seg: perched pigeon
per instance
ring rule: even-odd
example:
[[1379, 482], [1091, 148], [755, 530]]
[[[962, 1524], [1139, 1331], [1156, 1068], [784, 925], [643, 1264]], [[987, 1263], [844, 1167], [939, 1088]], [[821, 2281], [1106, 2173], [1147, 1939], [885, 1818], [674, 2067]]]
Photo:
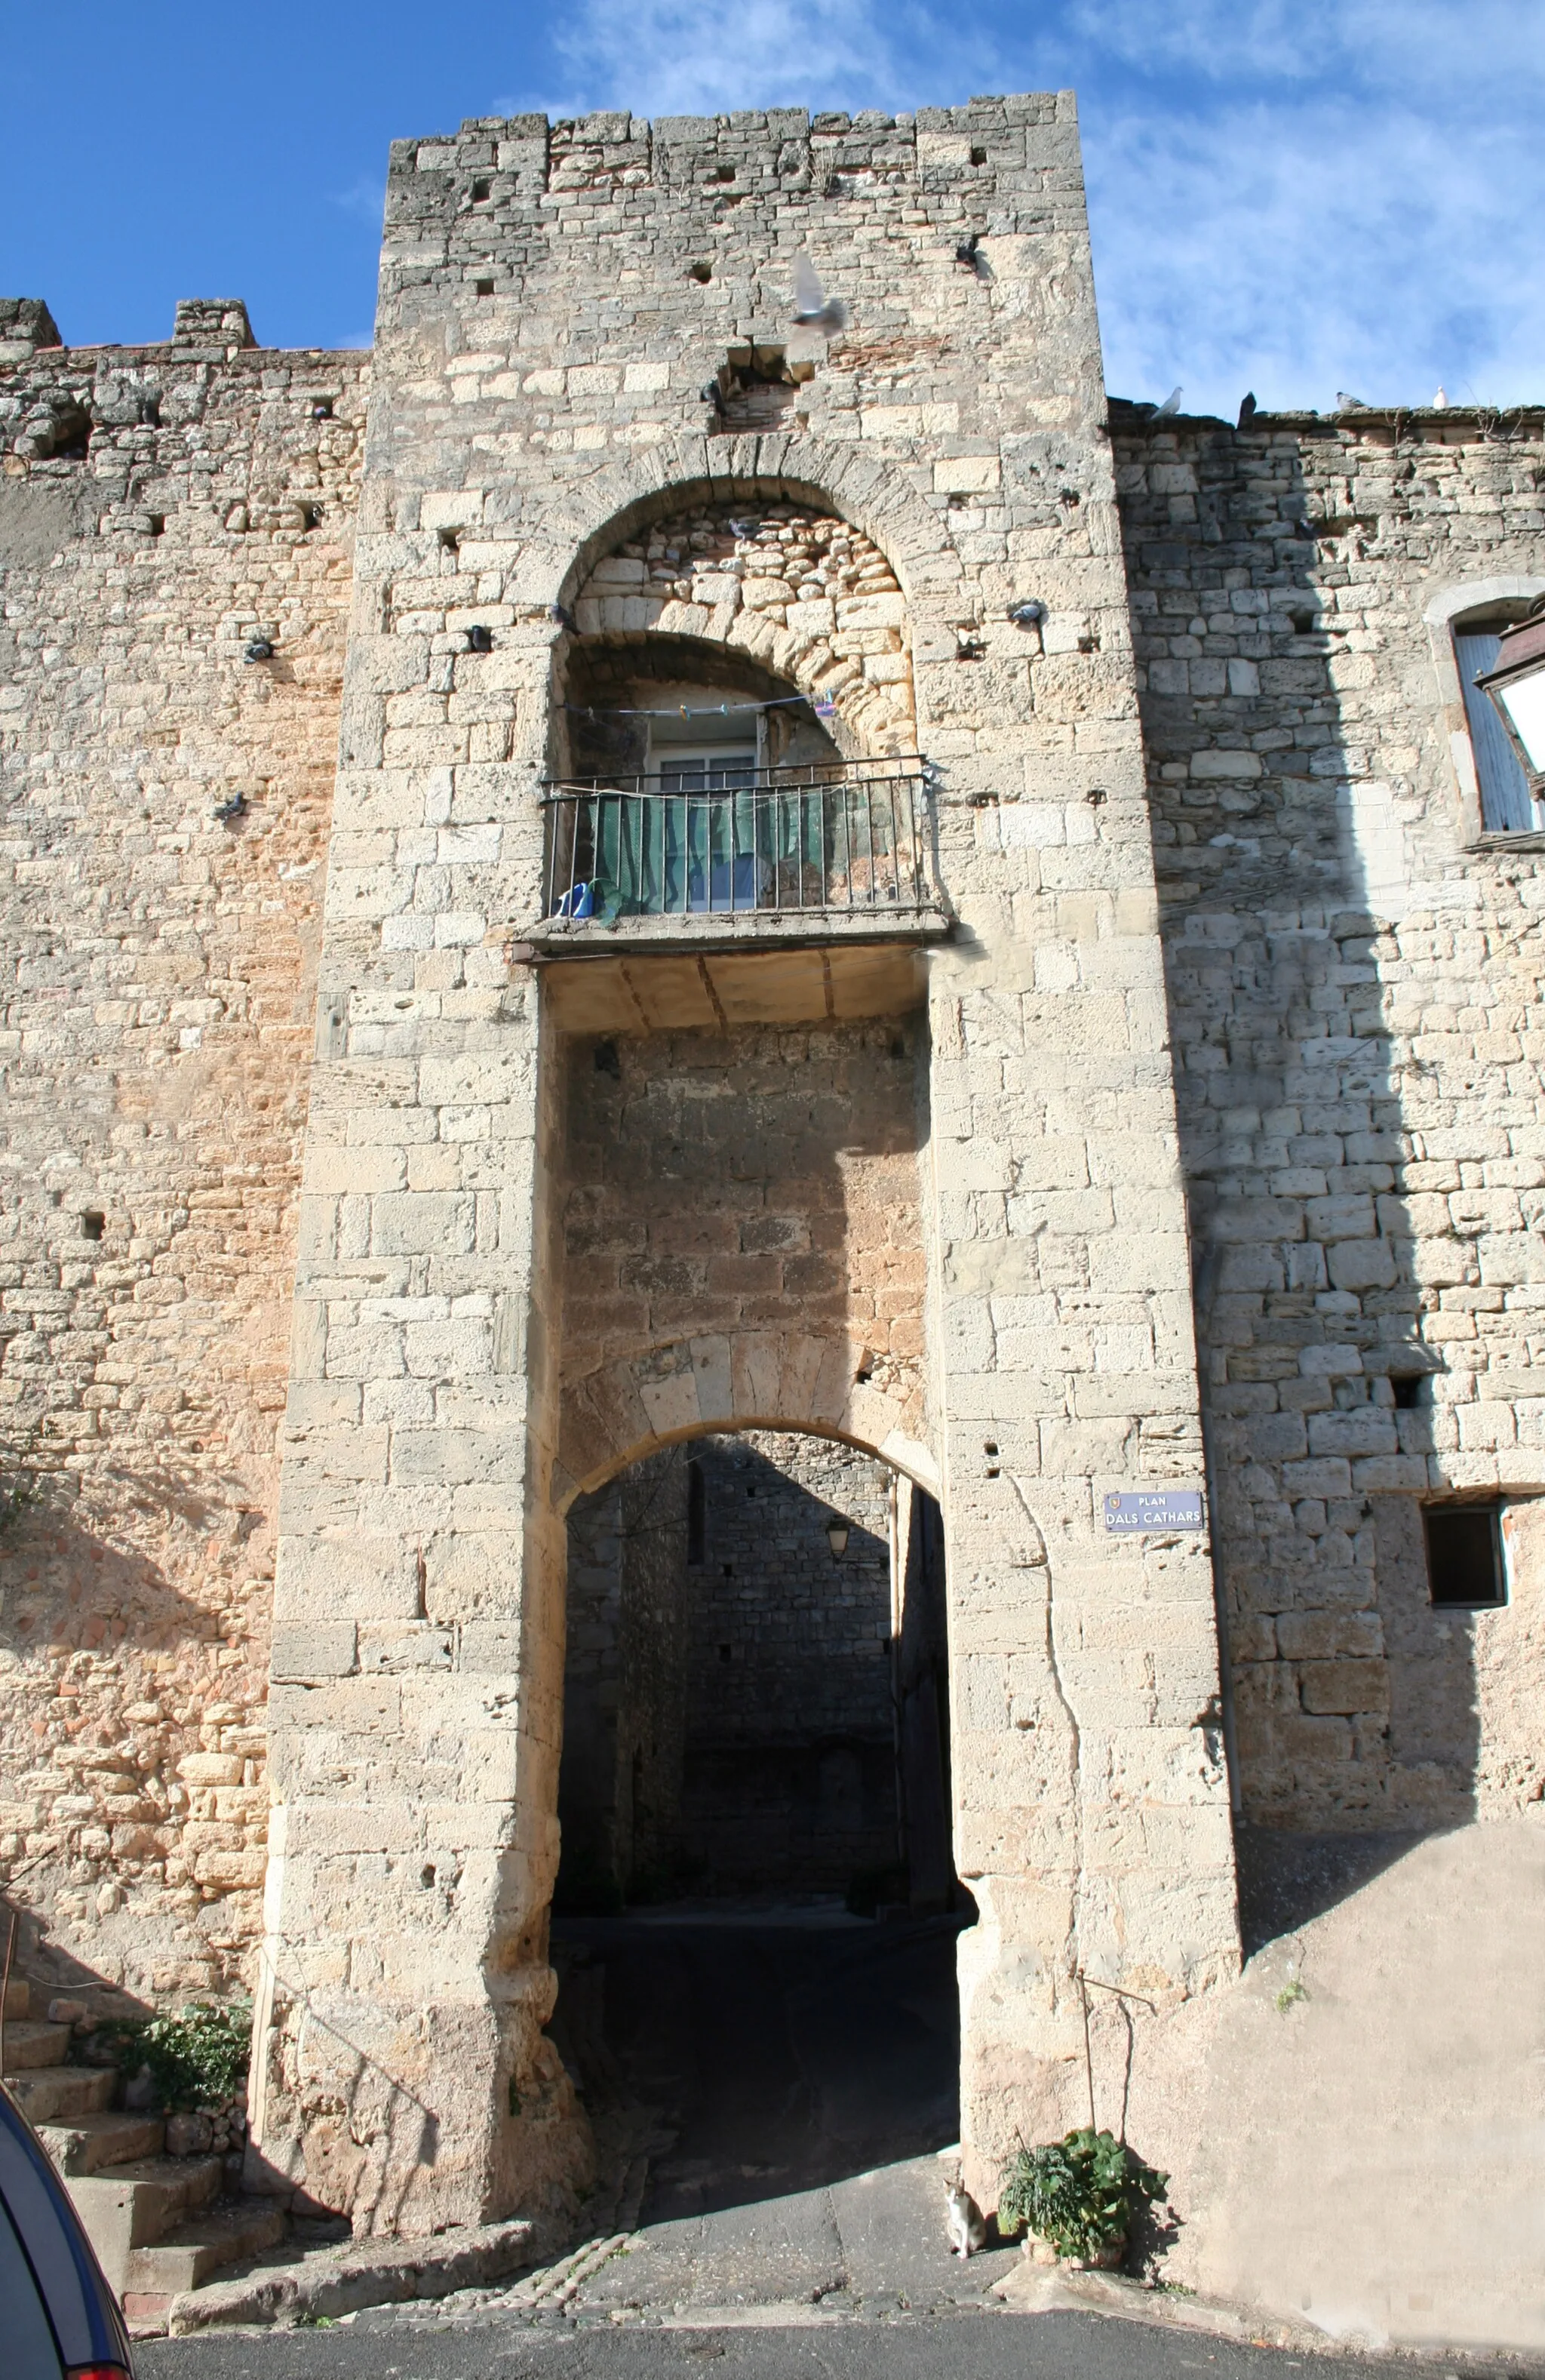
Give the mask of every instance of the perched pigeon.
[[1365, 401], [1349, 393], [1337, 391], [1336, 406], [1338, 411], [1370, 409]]
[[1248, 426], [1252, 420], [1257, 409], [1257, 401], [1253, 391], [1246, 394], [1241, 402], [1239, 409], [1237, 426], [1242, 429]]
[[1154, 419], [1171, 418], [1179, 413], [1183, 389], [1178, 384], [1155, 410]]
[[1433, 401], [1434, 409], [1448, 409], [1450, 402], [1444, 388], [1441, 384], [1436, 392]]
[[981, 234], [973, 230], [968, 239], [958, 244], [955, 252], [955, 262], [963, 269], [972, 272], [979, 279], [989, 280], [993, 277], [991, 266], [987, 257], [980, 251]]
[[794, 322], [830, 332], [840, 330], [847, 322], [847, 310], [839, 300], [827, 298], [809, 257], [802, 250], [793, 258]]

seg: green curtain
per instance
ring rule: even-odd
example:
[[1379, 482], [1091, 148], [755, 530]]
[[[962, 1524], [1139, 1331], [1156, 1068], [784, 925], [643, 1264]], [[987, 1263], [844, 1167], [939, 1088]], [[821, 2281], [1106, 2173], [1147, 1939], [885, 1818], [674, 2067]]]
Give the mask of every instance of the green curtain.
[[[597, 914], [606, 917], [753, 907], [769, 903], [776, 890], [793, 905], [803, 865], [818, 870], [823, 886], [833, 872], [845, 872], [853, 858], [866, 857], [870, 847], [863, 790], [837, 787], [633, 795], [598, 792], [585, 801]], [[888, 816], [875, 815], [874, 848], [878, 856], [882, 826], [888, 843]]]

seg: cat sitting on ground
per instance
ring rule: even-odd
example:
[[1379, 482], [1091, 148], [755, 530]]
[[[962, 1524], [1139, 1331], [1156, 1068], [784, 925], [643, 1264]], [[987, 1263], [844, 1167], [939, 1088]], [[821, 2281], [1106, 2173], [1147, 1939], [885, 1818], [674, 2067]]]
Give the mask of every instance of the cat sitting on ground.
[[948, 2210], [947, 2222], [952, 2251], [963, 2260], [984, 2246], [987, 2235], [985, 2219], [974, 2201], [960, 2183], [947, 2181], [945, 2186]]

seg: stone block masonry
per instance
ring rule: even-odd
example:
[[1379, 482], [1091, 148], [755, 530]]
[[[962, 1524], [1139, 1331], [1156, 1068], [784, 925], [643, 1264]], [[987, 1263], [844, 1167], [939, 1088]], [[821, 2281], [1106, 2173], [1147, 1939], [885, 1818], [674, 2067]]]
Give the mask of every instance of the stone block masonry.
[[[1138, 2071], [1205, 2028], [1239, 1960], [1225, 1743], [1245, 1816], [1281, 1828], [1410, 1828], [1539, 1808], [1544, 1400], [1537, 1393], [1545, 1164], [1538, 1005], [1542, 834], [1480, 785], [1458, 645], [1545, 594], [1540, 412], [1161, 419], [1104, 395], [1073, 103], [1062, 92], [903, 115], [480, 120], [393, 148], [372, 357], [260, 349], [238, 300], [187, 301], [163, 345], [71, 349], [39, 299], [0, 300], [1, 1477], [38, 1483], [0, 1539], [0, 1868], [87, 1964], [151, 1998], [254, 1987], [251, 2180], [409, 2233], [572, 2204], [589, 2169], [586, 2129], [547, 2031], [565, 1675], [610, 1626], [644, 1682], [624, 1729], [603, 1658], [585, 1725], [608, 1758], [611, 1865], [660, 1855], [692, 1803], [657, 1788], [695, 1655], [664, 1572], [607, 1552], [653, 1481], [777, 1440], [816, 1475], [885, 1476], [906, 1543], [900, 1767], [934, 1906], [958, 1874], [981, 1912], [960, 1943], [963, 2157], [985, 2204], [1004, 2155], [1082, 2117], [1080, 1972], [1140, 1996]], [[774, 869], [724, 795], [726, 904], [681, 783], [705, 711], [766, 770], [814, 770], [832, 798], [893, 779], [923, 824], [926, 888], [802, 826]], [[1475, 1611], [1433, 1604], [1423, 1506], [1459, 1498], [1498, 1515], [1508, 1601]], [[1206, 1486], [1207, 1531], [1108, 1532], [1109, 1492]], [[648, 855], [624, 886], [572, 780], [622, 775]], [[829, 1614], [823, 1670], [799, 1692], [827, 1716], [863, 1671], [863, 1622]], [[557, 915], [543, 869], [585, 835], [601, 914]], [[716, 1648], [775, 1641], [716, 1587]], [[793, 319], [802, 253], [834, 301], [820, 322]], [[672, 822], [647, 787], [673, 745]]]
[[1424, 414], [1149, 425], [1118, 407], [1115, 425], [1143, 707], [1182, 1140], [1197, 1244], [1197, 1303], [1247, 1815], [1269, 1824], [1322, 1828], [1446, 1825], [1539, 1803], [1545, 1783], [1535, 1722], [1533, 1529], [1520, 1536], [1507, 1609], [1435, 1610], [1422, 1550], [1419, 1499], [1461, 1495], [1526, 1499], [1545, 1488], [1539, 1222], [1545, 1196], [1545, 1041], [1538, 1026], [1545, 877], [1537, 835], [1483, 833], [1451, 626], [1545, 593], [1545, 419]]
[[[681, 1839], [684, 1874], [694, 1889], [847, 1893], [902, 1866], [892, 1685], [891, 1478], [885, 1465], [827, 1439], [754, 1431], [742, 1438], [701, 1441], [704, 1524], [699, 1564], [688, 1576], [691, 1620]], [[841, 1560], [835, 1559], [826, 1531], [832, 1515], [850, 1528]]]
[[[368, 367], [367, 355], [267, 351], [234, 303], [179, 307], [175, 339], [138, 348], [64, 348], [45, 307], [8, 300], [0, 310], [0, 893], [5, 920], [0, 1148], [0, 1457], [6, 1481], [31, 1476], [37, 1496], [0, 1542], [0, 1860], [62, 1943], [100, 1973], [154, 2000], [249, 1985], [267, 1846], [266, 1713], [279, 1421], [284, 1402], [296, 1196]], [[243, 661], [257, 638], [272, 642], [271, 662]]]
[[[585, 2143], [542, 2028], [552, 2000], [545, 1918], [556, 1867], [565, 1507], [663, 1442], [742, 1424], [844, 1436], [941, 1492], [948, 1537], [959, 1864], [983, 1908], [964, 1973], [966, 2142], [980, 2188], [1018, 2131], [1062, 2128], [1080, 2027], [1070, 1962], [1096, 1962], [1164, 2005], [1232, 1973], [1237, 1957], [1205, 1544], [1108, 1540], [1097, 1524], [1103, 1488], [1199, 1474], [1200, 1444], [1180, 1192], [1132, 660], [1070, 96], [1038, 95], [889, 120], [779, 113], [705, 119], [491, 120], [393, 149], [319, 993], [275, 1594], [273, 1793], [255, 2132], [272, 2173], [375, 2227], [419, 2230], [561, 2195], [585, 2171]], [[509, 955], [541, 913], [541, 780], [564, 771], [569, 676], [592, 687], [665, 625], [652, 595], [622, 595], [655, 524], [841, 521], [875, 581], [862, 618], [828, 591], [763, 576], [739, 528], [728, 634], [694, 582], [667, 635], [799, 691], [804, 666], [837, 681], [836, 747], [855, 759], [914, 738], [940, 771], [934, 820], [956, 938], [932, 965], [905, 1095], [917, 1189], [894, 1202], [895, 1241], [866, 1237], [863, 1111], [818, 1092], [839, 1036], [745, 1073], [768, 1132], [693, 1141], [696, 1165], [667, 1166], [654, 1130], [604, 1188], [606, 1261], [564, 1246], [564, 1199], [592, 1195], [572, 1119], [639, 1075], [663, 1123], [726, 1113], [695, 1045], [641, 1034], [599, 1072], [583, 1038], [565, 1046], [540, 972]], [[848, 316], [840, 336], [791, 321], [793, 257], [803, 248]], [[791, 1025], [770, 976], [744, 985], [726, 1033]], [[632, 919], [626, 973], [675, 965]], [[793, 1236], [759, 1247], [740, 1232], [763, 1208]], [[956, 260], [975, 229], [986, 269]]]

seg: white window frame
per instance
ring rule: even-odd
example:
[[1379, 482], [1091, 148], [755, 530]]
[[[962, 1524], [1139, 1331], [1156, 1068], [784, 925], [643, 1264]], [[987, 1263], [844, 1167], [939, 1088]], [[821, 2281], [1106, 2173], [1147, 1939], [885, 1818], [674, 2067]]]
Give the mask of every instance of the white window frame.
[[1448, 584], [1428, 601], [1423, 616], [1428, 629], [1459, 804], [1462, 845], [1468, 849], [1526, 844], [1533, 839], [1527, 831], [1498, 831], [1484, 827], [1479, 779], [1454, 640], [1456, 625], [1470, 614], [1485, 614], [1504, 605], [1522, 609], [1545, 593], [1545, 577], [1512, 574]]

